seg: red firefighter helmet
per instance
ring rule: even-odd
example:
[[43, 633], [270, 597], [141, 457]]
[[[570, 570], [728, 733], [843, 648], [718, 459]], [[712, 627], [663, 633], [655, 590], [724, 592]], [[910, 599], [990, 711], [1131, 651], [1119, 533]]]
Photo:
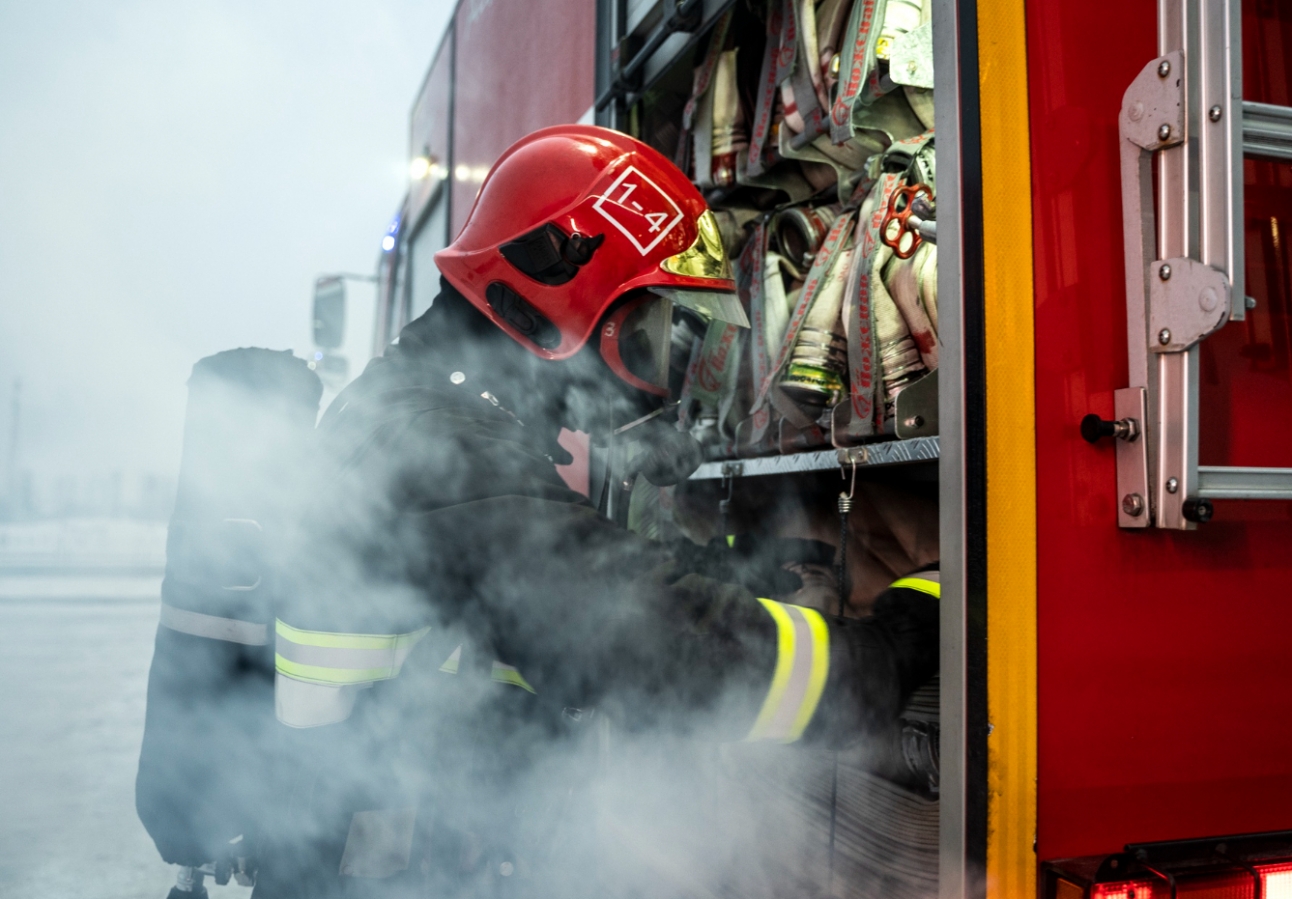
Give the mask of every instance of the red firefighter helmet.
[[[490, 169], [461, 233], [450, 246], [434, 255], [439, 272], [481, 312], [519, 343], [543, 359], [566, 359], [581, 349], [601, 322], [601, 355], [627, 383], [656, 394], [667, 393], [666, 366], [672, 303], [689, 307], [705, 316], [748, 325], [739, 303], [717, 225], [701, 194], [665, 156], [626, 134], [593, 126], [561, 125], [536, 131], [509, 148]], [[615, 302], [631, 293], [634, 297], [602, 321]]]

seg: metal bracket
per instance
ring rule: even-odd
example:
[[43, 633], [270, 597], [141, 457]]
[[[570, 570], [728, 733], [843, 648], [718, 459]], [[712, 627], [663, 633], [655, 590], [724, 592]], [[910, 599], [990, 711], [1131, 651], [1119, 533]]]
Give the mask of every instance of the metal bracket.
[[1122, 138], [1149, 152], [1182, 143], [1186, 136], [1185, 95], [1185, 69], [1183, 52], [1177, 50], [1164, 55], [1146, 65], [1125, 92], [1119, 124]]
[[721, 465], [721, 475], [723, 479], [730, 479], [742, 477], [744, 474], [744, 462], [723, 462]]
[[1148, 476], [1147, 441], [1142, 437], [1146, 418], [1146, 391], [1137, 387], [1120, 389], [1114, 392], [1115, 418], [1119, 420], [1130, 420], [1138, 425], [1137, 431], [1128, 439], [1115, 440], [1119, 526], [1126, 528], [1146, 528], [1153, 522]]
[[1148, 339], [1150, 351], [1156, 353], [1183, 352], [1220, 328], [1228, 321], [1230, 309], [1230, 287], [1228, 277], [1222, 272], [1188, 257], [1154, 261], [1149, 267]]

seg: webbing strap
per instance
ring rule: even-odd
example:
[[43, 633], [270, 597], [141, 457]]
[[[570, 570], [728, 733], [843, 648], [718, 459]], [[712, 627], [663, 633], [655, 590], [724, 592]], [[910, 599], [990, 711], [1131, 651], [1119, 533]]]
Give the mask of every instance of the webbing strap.
[[863, 83], [875, 67], [875, 53], [887, 0], [855, 0], [846, 32], [847, 42], [841, 59], [840, 78], [836, 98], [831, 111], [831, 135], [833, 143], [840, 144], [854, 136], [853, 111], [861, 94]]
[[739, 346], [737, 339], [742, 329], [737, 325], [715, 320], [710, 322], [702, 342], [694, 378], [691, 384], [691, 396], [703, 403], [717, 408], [729, 393], [734, 392], [736, 372], [739, 365]]
[[682, 118], [682, 127], [684, 131], [690, 131], [693, 125], [696, 108], [701, 97], [707, 92], [731, 23], [733, 11], [728, 10], [719, 20], [711, 33], [710, 42], [704, 59], [695, 80], [693, 93], [684, 106]]
[[302, 630], [276, 620], [276, 668], [280, 674], [308, 682], [336, 685], [368, 683], [395, 677], [412, 649], [431, 629], [426, 627], [413, 632], [397, 634], [356, 634]]
[[890, 589], [904, 588], [924, 593], [940, 600], [940, 583], [936, 572], [922, 572], [918, 575], [901, 578], [895, 581], [890, 585]]
[[214, 616], [182, 609], [163, 603], [160, 612], [160, 624], [178, 633], [252, 646], [265, 645], [268, 641], [268, 629], [266, 624]]
[[765, 51], [760, 75], [759, 90], [748, 150], [746, 173], [748, 177], [756, 177], [764, 172], [763, 158], [767, 139], [770, 133], [775, 102], [780, 83], [786, 76], [794, 58], [793, 47], [785, 48], [781, 44], [782, 24], [786, 17], [793, 17], [793, 0], [770, 0]]
[[696, 374], [698, 370], [702, 346], [702, 341], [696, 340], [693, 344], [679, 396], [679, 420], [684, 427], [689, 427], [692, 423], [690, 413], [692, 405], [691, 394]]
[[817, 42], [817, 29], [814, 0], [803, 0], [792, 5], [796, 37], [795, 46], [796, 60], [787, 82], [803, 128], [793, 139], [795, 145], [801, 145], [824, 133], [828, 127], [827, 110], [821, 106], [826, 99], [824, 91]]
[[882, 425], [882, 402], [876, 402], [876, 384], [880, 377], [879, 362], [871, 294], [870, 276], [879, 242], [879, 235], [891, 196], [900, 185], [900, 175], [886, 173], [880, 179], [861, 208], [858, 218], [853, 261], [843, 311], [848, 348], [851, 416], [846, 430], [850, 436], [867, 436], [877, 432], [877, 424]]
[[772, 617], [777, 627], [778, 653], [771, 684], [755, 723], [746, 738], [747, 742], [766, 741], [790, 743], [800, 738], [816, 710], [824, 690], [829, 670], [829, 631], [824, 618], [815, 610], [759, 598], [760, 602]]
[[[674, 156], [674, 163], [684, 171], [688, 171], [687, 152], [696, 122], [696, 114], [700, 102], [709, 90], [734, 12], [730, 10], [719, 19], [710, 35], [710, 41], [704, 60], [694, 73], [692, 94], [684, 106], [677, 150]], [[705, 177], [701, 178], [700, 160], [693, 160], [696, 164], [697, 181], [707, 181], [711, 159], [703, 161], [703, 173]], [[706, 144], [711, 150], [712, 134], [710, 121], [708, 134], [704, 135]]]

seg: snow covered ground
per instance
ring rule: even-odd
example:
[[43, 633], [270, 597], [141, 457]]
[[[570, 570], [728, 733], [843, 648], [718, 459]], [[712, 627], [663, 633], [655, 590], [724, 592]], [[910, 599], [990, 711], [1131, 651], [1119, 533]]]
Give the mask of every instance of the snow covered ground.
[[[161, 578], [157, 527], [139, 528], [130, 523], [113, 534], [111, 527], [47, 527], [20, 535], [24, 564], [4, 566], [0, 550], [0, 777], [0, 896], [15, 899], [164, 899], [174, 882], [174, 869], [161, 861], [134, 811], [133, 785], [144, 720], [146, 682], [158, 614]], [[78, 545], [90, 548], [93, 566], [39, 564], [33, 553]], [[213, 899], [247, 899], [248, 889], [208, 884]], [[10, 524], [9, 548], [18, 550]], [[65, 537], [80, 535], [80, 545]]]

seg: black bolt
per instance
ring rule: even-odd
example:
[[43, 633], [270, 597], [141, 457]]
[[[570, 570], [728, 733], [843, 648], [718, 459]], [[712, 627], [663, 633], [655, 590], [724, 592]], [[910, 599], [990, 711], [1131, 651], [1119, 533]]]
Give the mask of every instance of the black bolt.
[[1080, 426], [1081, 436], [1088, 442], [1093, 444], [1103, 437], [1115, 436], [1116, 430], [1115, 422], [1104, 420], [1097, 414], [1092, 413], [1083, 417]]
[[1211, 520], [1214, 514], [1214, 507], [1210, 501], [1204, 498], [1186, 500], [1182, 505], [1182, 514], [1186, 520], [1197, 523], [1205, 523]]

